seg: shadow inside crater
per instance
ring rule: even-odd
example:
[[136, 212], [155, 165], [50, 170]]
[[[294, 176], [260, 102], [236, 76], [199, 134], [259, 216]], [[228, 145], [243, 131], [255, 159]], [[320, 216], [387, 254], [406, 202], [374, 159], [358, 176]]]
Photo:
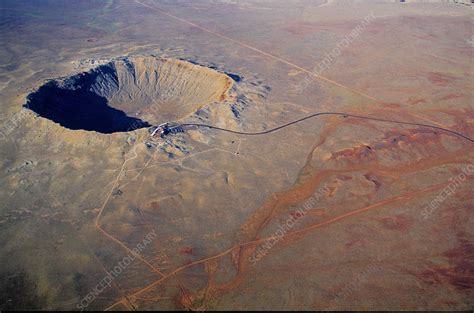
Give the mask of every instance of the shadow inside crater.
[[43, 85], [36, 91], [28, 96], [25, 107], [33, 111], [39, 115], [72, 130], [79, 130], [94, 131], [107, 134], [118, 132], [125, 132], [141, 128], [150, 127], [150, 124], [137, 118], [127, 116], [124, 112], [109, 106], [106, 98], [97, 94], [90, 89], [91, 83], [97, 77], [89, 77], [94, 75], [85, 74], [76, 76], [73, 84], [61, 84], [56, 81], [51, 81]]

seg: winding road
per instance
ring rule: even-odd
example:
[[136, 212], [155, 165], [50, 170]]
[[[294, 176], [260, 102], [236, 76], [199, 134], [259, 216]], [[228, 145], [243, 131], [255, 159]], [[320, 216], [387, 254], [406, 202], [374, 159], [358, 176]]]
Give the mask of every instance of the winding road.
[[342, 116], [346, 118], [349, 117], [360, 119], [403, 125], [407, 125], [423, 127], [438, 130], [455, 135], [462, 138], [474, 143], [474, 140], [466, 135], [459, 132], [438, 126], [420, 123], [385, 119], [358, 115], [341, 112], [318, 112], [290, 122], [268, 130], [256, 132], [245, 132], [228, 129], [206, 124], [194, 123], [186, 123], [180, 124], [176, 127], [199, 127], [212, 129], [231, 133], [241, 135], [252, 136], [256, 136], [268, 134], [272, 133], [290, 126], [304, 121], [312, 118], [327, 115], [333, 115]]

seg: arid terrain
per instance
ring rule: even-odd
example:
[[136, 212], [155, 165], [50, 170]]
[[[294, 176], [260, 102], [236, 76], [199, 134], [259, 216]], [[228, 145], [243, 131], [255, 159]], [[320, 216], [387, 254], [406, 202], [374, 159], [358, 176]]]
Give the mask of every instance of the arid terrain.
[[[474, 10], [470, 2], [314, 0], [237, 0], [163, 1], [145, 0], [23, 1], [4, 0], [0, 7], [0, 310], [474, 310]], [[157, 125], [168, 122], [173, 126], [166, 135], [154, 135]]]

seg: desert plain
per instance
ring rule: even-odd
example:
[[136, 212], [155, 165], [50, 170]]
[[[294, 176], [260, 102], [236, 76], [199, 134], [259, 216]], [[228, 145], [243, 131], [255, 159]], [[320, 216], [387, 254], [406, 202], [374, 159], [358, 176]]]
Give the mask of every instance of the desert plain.
[[[474, 25], [472, 5], [467, 2], [301, 1], [297, 0], [187, 1], [118, 0], [100, 1], [6, 1], [0, 2], [0, 310], [472, 310], [474, 306], [474, 91]], [[167, 122], [179, 124], [204, 124], [240, 133], [196, 126], [162, 136], [150, 136], [154, 126]], [[317, 113], [325, 113], [265, 134], [247, 135], [242, 133], [262, 133]]]

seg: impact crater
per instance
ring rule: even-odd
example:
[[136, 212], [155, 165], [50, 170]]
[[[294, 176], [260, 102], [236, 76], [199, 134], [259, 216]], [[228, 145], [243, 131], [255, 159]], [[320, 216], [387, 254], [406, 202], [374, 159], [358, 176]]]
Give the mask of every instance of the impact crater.
[[114, 60], [85, 72], [65, 78], [50, 81], [28, 96], [26, 107], [43, 117], [58, 123], [64, 127], [75, 130], [79, 129], [104, 133], [124, 132], [135, 129], [182, 119], [192, 114], [204, 106], [225, 101], [233, 84], [232, 78], [225, 74], [212, 69], [185, 61], [151, 56], [135, 56]]

